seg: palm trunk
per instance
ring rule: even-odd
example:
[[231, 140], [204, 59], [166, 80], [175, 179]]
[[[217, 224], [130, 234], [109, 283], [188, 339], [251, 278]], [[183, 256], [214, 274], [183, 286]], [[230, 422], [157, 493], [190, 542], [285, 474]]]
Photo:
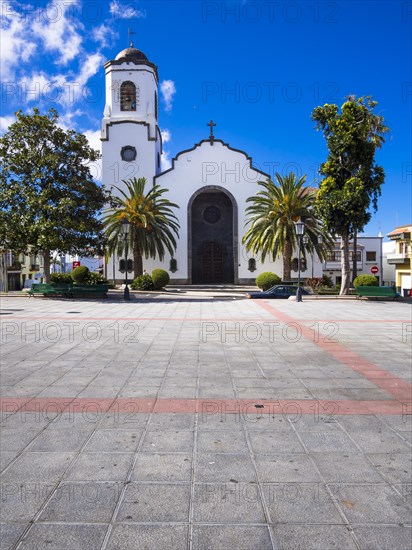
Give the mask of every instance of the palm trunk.
[[291, 279], [291, 270], [292, 250], [292, 246], [290, 240], [286, 240], [283, 251], [283, 281], [285, 281], [289, 282]]
[[51, 264], [50, 259], [50, 250], [46, 250], [42, 252], [43, 258], [44, 274], [45, 282], [48, 283], [50, 282], [50, 268]]
[[133, 248], [134, 268], [134, 278], [138, 277], [138, 276], [142, 275], [143, 271], [143, 261], [139, 243], [135, 241], [133, 244]]
[[349, 293], [350, 279], [350, 270], [349, 247], [349, 233], [342, 233], [341, 238], [341, 242], [340, 246], [341, 250], [341, 263], [342, 279], [341, 284], [340, 295], [346, 295]]

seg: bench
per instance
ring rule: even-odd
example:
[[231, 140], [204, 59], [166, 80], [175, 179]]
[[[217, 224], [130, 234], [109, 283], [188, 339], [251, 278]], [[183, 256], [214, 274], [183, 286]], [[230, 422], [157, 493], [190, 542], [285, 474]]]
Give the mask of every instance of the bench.
[[100, 284], [96, 285], [75, 285], [71, 286], [70, 293], [70, 297], [77, 298], [88, 297], [103, 298], [107, 298], [107, 295], [110, 285], [106, 284]]
[[30, 297], [36, 294], [41, 294], [45, 296], [60, 296], [69, 297], [71, 289], [71, 285], [65, 284], [43, 283], [45, 284], [34, 284], [31, 288], [28, 293]]
[[62, 296], [68, 298], [81, 298], [85, 297], [106, 298], [109, 288], [109, 284], [89, 285], [73, 285], [67, 284], [46, 283], [33, 285], [29, 293], [29, 297], [33, 296], [36, 294], [40, 294], [44, 296]]
[[357, 299], [364, 297], [369, 298], [391, 298], [396, 301], [400, 295], [396, 291], [395, 287], [383, 286], [357, 286], [356, 289], [356, 295]]

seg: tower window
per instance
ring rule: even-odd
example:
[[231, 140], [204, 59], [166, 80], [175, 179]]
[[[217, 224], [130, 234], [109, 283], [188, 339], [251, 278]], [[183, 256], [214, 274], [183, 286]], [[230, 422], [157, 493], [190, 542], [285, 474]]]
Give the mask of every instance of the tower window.
[[121, 159], [127, 162], [131, 162], [135, 160], [137, 155], [136, 148], [132, 146], [123, 146], [121, 150]]
[[121, 111], [136, 111], [136, 86], [131, 81], [127, 81], [122, 83], [120, 90], [120, 101]]

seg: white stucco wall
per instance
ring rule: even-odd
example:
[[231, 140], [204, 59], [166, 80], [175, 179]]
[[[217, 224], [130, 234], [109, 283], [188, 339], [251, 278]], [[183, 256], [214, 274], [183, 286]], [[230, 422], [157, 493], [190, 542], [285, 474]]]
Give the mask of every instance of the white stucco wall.
[[[180, 225], [179, 239], [175, 257], [178, 269], [174, 274], [170, 273], [172, 279], [180, 281], [190, 279], [188, 260], [188, 212], [189, 204], [194, 195], [201, 190], [218, 189], [228, 193], [235, 200], [237, 208], [237, 249], [238, 277], [239, 281], [253, 279], [263, 271], [273, 271], [282, 276], [282, 263], [281, 258], [273, 262], [266, 258], [264, 265], [256, 256], [256, 272], [251, 272], [248, 268], [248, 261], [253, 255], [240, 243], [245, 232], [245, 212], [247, 205], [246, 200], [259, 190], [258, 182], [267, 180], [267, 175], [251, 167], [251, 160], [245, 153], [232, 149], [220, 141], [214, 141], [213, 146], [206, 140], [198, 144], [193, 149], [179, 154], [174, 160], [172, 169], [159, 175], [156, 179], [156, 183], [169, 190], [168, 198], [180, 206], [177, 213]], [[144, 266], [148, 272], [157, 267], [161, 267], [169, 271], [170, 259], [169, 254], [163, 263], [158, 260], [144, 260]], [[314, 268], [314, 276], [322, 276], [322, 265], [315, 255]], [[308, 269], [301, 275], [307, 277], [312, 275], [312, 268], [311, 257], [307, 258]], [[298, 273], [292, 273], [296, 278]]]

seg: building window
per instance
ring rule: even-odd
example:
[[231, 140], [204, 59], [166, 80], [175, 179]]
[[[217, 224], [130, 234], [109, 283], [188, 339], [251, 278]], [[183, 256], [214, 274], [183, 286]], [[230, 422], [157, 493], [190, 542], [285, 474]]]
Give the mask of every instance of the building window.
[[136, 148], [128, 145], [121, 148], [121, 159], [127, 162], [131, 162], [135, 160], [137, 155]]
[[376, 251], [366, 251], [366, 261], [369, 262], [376, 262]]
[[248, 270], [252, 272], [254, 272], [256, 269], [256, 260], [253, 258], [252, 258], [248, 260]]
[[131, 81], [127, 81], [122, 83], [120, 90], [120, 101], [121, 111], [136, 111], [136, 86]]
[[175, 259], [171, 259], [170, 261], [170, 265], [169, 270], [173, 273], [175, 273], [177, 270], [177, 260]]
[[119, 262], [119, 269], [120, 273], [124, 273], [125, 271], [125, 260], [123, 259], [122, 258]]
[[203, 218], [206, 222], [210, 224], [214, 224], [218, 222], [221, 218], [221, 212], [219, 208], [213, 205], [211, 205], [206, 208], [203, 213]]
[[334, 251], [328, 254], [327, 257], [326, 261], [329, 262], [340, 262], [341, 260], [341, 251], [339, 250], [334, 250]]
[[[361, 262], [361, 252], [362, 251], [358, 250], [356, 252], [356, 260], [357, 262]], [[350, 251], [349, 255], [350, 261], [354, 261], [353, 260], [354, 251]]]

